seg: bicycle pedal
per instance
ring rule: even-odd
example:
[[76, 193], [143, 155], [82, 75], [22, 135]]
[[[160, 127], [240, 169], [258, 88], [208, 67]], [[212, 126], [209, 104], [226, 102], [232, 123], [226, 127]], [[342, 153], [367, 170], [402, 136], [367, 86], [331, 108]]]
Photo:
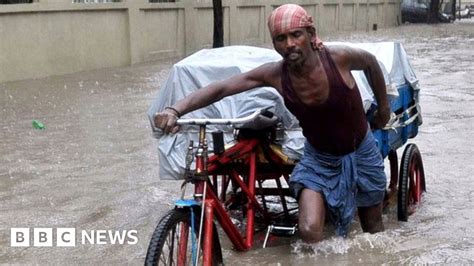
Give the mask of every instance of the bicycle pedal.
[[270, 234], [278, 236], [292, 237], [291, 236], [295, 235], [295, 234], [297, 230], [297, 224], [292, 225], [294, 226], [282, 225], [270, 225], [267, 227], [267, 231], [263, 245], [263, 248], [266, 248], [267, 242], [270, 235]]

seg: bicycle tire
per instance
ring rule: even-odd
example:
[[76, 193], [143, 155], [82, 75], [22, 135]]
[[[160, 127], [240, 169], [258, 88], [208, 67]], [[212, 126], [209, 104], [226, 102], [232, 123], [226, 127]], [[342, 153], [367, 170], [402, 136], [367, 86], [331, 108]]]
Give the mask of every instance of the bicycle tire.
[[407, 221], [409, 216], [413, 213], [417, 204], [420, 203], [422, 193], [426, 190], [424, 171], [421, 155], [418, 148], [415, 144], [408, 144], [404, 151], [401, 162], [398, 192], [398, 206], [397, 215], [399, 221]]
[[[145, 265], [177, 265], [174, 256], [176, 256], [176, 261], [180, 258], [185, 260], [185, 265], [192, 265], [192, 257], [189, 246], [191, 241], [191, 234], [188, 233], [191, 231], [191, 208], [180, 209], [176, 208], [169, 211], [162, 217], [152, 235], [145, 260]], [[212, 265], [222, 265], [222, 256], [221, 247], [215, 224], [214, 223], [213, 244], [213, 252]], [[180, 246], [179, 238], [174, 237], [179, 235], [177, 228], [181, 225], [183, 234], [188, 236], [183, 244], [187, 250], [186, 254], [173, 254], [175, 248], [177, 251]], [[200, 221], [199, 217], [200, 213], [200, 208], [194, 208], [194, 225], [196, 240], [198, 235]], [[198, 259], [202, 259], [202, 243], [199, 254]], [[166, 244], [170, 244], [173, 246], [166, 248]], [[202, 261], [200, 261], [199, 265], [202, 265]], [[177, 247], [173, 247], [175, 243]], [[169, 239], [171, 243], [167, 242]]]

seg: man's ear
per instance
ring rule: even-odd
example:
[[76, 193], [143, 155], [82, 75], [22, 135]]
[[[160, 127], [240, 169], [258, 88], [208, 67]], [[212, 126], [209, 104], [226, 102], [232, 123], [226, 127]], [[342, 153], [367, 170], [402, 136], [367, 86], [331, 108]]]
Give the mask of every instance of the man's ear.
[[306, 28], [309, 36], [311, 45], [313, 50], [319, 50], [321, 47], [320, 43], [318, 43], [318, 39], [316, 35], [316, 29], [312, 26]]

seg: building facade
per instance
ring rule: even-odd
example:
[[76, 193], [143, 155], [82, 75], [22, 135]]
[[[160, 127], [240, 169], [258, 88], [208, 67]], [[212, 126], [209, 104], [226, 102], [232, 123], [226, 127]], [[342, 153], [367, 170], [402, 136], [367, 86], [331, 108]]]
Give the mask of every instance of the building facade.
[[[0, 82], [43, 77], [99, 68], [123, 66], [160, 59], [186, 56], [200, 49], [211, 46], [213, 35], [213, 17], [212, 0], [178, 0], [174, 2], [167, 0], [96, 0], [32, 0], [32, 3], [18, 4], [0, 4]], [[380, 28], [396, 26], [400, 24], [400, 0], [298, 0], [292, 1], [270, 0], [223, 0], [224, 28], [224, 45], [244, 44], [249, 45], [262, 45], [271, 41], [266, 26], [266, 19], [273, 9], [282, 4], [290, 2], [302, 5], [314, 18], [318, 32], [324, 37], [335, 31], [368, 31], [373, 29], [375, 24]]]

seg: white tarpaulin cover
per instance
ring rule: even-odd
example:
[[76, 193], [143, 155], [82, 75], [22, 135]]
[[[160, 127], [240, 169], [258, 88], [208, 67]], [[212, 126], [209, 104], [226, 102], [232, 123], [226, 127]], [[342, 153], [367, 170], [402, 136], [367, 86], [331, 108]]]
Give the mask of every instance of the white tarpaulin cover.
[[[229, 46], [221, 48], [201, 50], [185, 58], [173, 66], [168, 78], [164, 83], [152, 103], [147, 113], [151, 122], [154, 113], [163, 110], [166, 106], [170, 106], [190, 93], [215, 81], [225, 79], [233, 75], [248, 71], [268, 62], [281, 60], [281, 56], [275, 50], [246, 46]], [[286, 108], [281, 97], [274, 88], [262, 87], [235, 95], [227, 97], [207, 107], [195, 111], [185, 115], [184, 118], [234, 118], [246, 116], [258, 109], [269, 107], [281, 119], [285, 129], [285, 140], [281, 143], [283, 150], [290, 158], [297, 159], [302, 155], [304, 138], [298, 125], [298, 121]], [[414, 88], [418, 90], [416, 77], [410, 65], [405, 51], [400, 43], [388, 42], [381, 43], [325, 43], [325, 45], [343, 44], [364, 49], [374, 54], [377, 58], [384, 73], [388, 94], [397, 95], [396, 87], [408, 83]], [[186, 150], [190, 140], [197, 141], [197, 128], [183, 127], [177, 135], [161, 135], [152, 127], [155, 137], [159, 138], [158, 150], [160, 167], [159, 172], [161, 179], [180, 179], [184, 171]], [[362, 71], [353, 71], [353, 75], [361, 92], [364, 108], [368, 109], [373, 101], [372, 92]], [[218, 130], [224, 131], [224, 141], [227, 145], [233, 141], [232, 128], [223, 126], [209, 126], [209, 133]]]

